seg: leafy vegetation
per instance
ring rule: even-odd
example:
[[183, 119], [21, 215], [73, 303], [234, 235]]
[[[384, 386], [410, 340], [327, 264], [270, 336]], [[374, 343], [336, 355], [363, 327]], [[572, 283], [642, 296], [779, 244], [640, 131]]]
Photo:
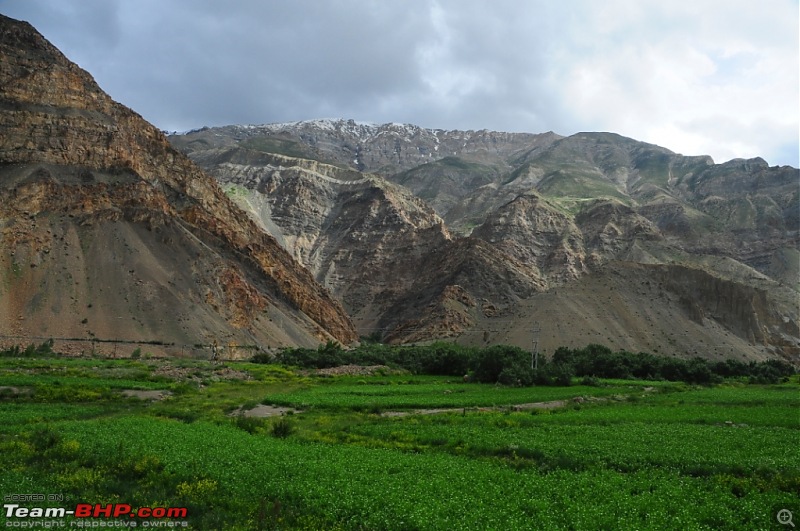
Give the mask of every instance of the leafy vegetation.
[[732, 359], [718, 362], [711, 362], [698, 357], [688, 360], [658, 356], [646, 353], [613, 352], [607, 347], [600, 345], [590, 345], [582, 349], [570, 349], [563, 347], [557, 349], [552, 358], [553, 365], [560, 366], [574, 376], [585, 377], [593, 376], [607, 378], [634, 378], [652, 380], [684, 381], [688, 383], [700, 384], [719, 383], [723, 378], [738, 377], [745, 377], [756, 383], [777, 383], [785, 380], [795, 372], [793, 366], [779, 360], [746, 363]]
[[432, 408], [466, 408], [511, 406], [516, 404], [562, 400], [578, 396], [607, 396], [630, 391], [629, 382], [599, 387], [538, 387], [534, 388], [510, 387], [471, 383], [465, 383], [458, 379], [435, 377], [422, 377], [340, 378], [324, 380], [319, 383], [268, 395], [263, 401], [273, 404], [304, 409], [315, 408], [331, 410], [373, 411], [402, 410]]
[[581, 349], [558, 348], [549, 362], [542, 357], [537, 369], [533, 369], [531, 353], [514, 346], [496, 345], [485, 348], [464, 347], [453, 343], [438, 342], [422, 346], [392, 346], [368, 341], [355, 349], [344, 349], [337, 342], [330, 341], [316, 349], [304, 348], [285, 348], [274, 357], [262, 353], [252, 360], [258, 363], [278, 362], [287, 365], [310, 369], [328, 368], [347, 364], [382, 365], [404, 369], [414, 374], [461, 376], [466, 375], [477, 382], [524, 386], [537, 385], [570, 385], [574, 377], [596, 378], [631, 378], [651, 380], [683, 381], [694, 384], [719, 383], [723, 378], [740, 377], [748, 378], [755, 383], [778, 383], [795, 373], [793, 367], [787, 363], [776, 360], [746, 363], [739, 361], [710, 362], [701, 358], [686, 360], [653, 355], [646, 353], [614, 352], [602, 345], [593, 344]]
[[25, 357], [44, 356], [53, 354], [52, 347], [54, 343], [53, 340], [48, 340], [39, 345], [29, 344], [25, 349], [21, 349], [17, 344], [5, 349], [0, 350], [0, 357], [12, 357], [16, 358], [21, 357]]
[[[774, 525], [777, 509], [799, 510], [800, 472], [796, 451], [799, 433], [800, 381], [795, 374], [778, 384], [757, 384], [749, 365], [726, 364], [730, 375], [724, 384], [697, 385], [661, 380], [610, 379], [600, 376], [573, 379], [570, 386], [520, 386], [478, 382], [477, 373], [497, 380], [517, 359], [516, 349], [500, 348], [471, 351], [440, 345], [424, 355], [422, 347], [401, 358], [414, 367], [437, 367], [443, 359], [466, 360], [475, 379], [464, 383], [463, 374], [360, 376], [311, 376], [277, 365], [243, 362], [216, 364], [207, 361], [68, 358], [55, 355], [0, 357], [0, 376], [16, 391], [0, 395], [0, 448], [4, 461], [0, 482], [2, 493], [59, 492], [76, 502], [188, 507], [188, 520], [194, 529], [765, 529]], [[296, 414], [263, 418], [243, 415], [260, 404], [288, 404], [300, 410]], [[65, 401], [65, 394], [40, 394], [40, 388], [59, 387], [52, 378], [61, 379], [61, 387], [87, 391], [80, 400]], [[305, 354], [323, 366], [341, 353], [334, 343]], [[577, 352], [561, 352], [563, 359], [546, 367], [578, 367], [588, 362]], [[160, 399], [127, 397], [123, 390], [164, 391]], [[592, 371], [608, 366], [619, 374], [622, 361], [600, 350], [594, 353], [610, 358]], [[637, 365], [624, 365], [630, 373], [644, 370], [645, 358]], [[372, 353], [393, 351], [387, 346], [374, 346]]]

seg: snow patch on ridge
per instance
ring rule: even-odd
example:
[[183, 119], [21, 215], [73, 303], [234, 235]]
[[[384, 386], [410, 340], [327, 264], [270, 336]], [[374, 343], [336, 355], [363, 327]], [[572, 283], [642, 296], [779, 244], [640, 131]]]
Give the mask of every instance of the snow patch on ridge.
[[443, 130], [426, 129], [412, 124], [405, 124], [396, 122], [381, 124], [352, 120], [326, 118], [309, 120], [255, 125], [239, 125], [233, 127], [250, 132], [255, 132], [259, 131], [277, 133], [288, 130], [307, 130], [314, 129], [329, 132], [339, 132], [350, 135], [361, 141], [368, 141], [383, 135], [390, 135], [399, 137], [409, 141], [413, 136], [424, 135], [433, 137], [435, 142], [439, 142], [438, 136]]

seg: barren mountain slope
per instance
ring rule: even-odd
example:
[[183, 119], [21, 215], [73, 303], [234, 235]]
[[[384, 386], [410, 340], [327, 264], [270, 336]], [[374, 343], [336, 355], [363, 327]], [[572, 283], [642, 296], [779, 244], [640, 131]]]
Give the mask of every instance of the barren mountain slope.
[[[232, 196], [249, 205], [249, 211], [341, 298], [357, 318], [362, 335], [377, 331], [390, 341], [415, 341], [446, 337], [472, 342], [498, 340], [492, 324], [506, 320], [522, 333], [510, 334], [508, 340], [524, 345], [532, 308], [547, 307], [542, 318], [573, 323], [558, 330], [551, 346], [598, 339], [604, 330], [612, 330], [624, 348], [651, 350], [678, 327], [687, 332], [682, 340], [671, 340], [660, 350], [690, 356], [699, 344], [731, 345], [729, 351], [756, 358], [772, 355], [796, 356], [798, 345], [796, 291], [737, 259], [736, 249], [728, 245], [728, 254], [708, 250], [708, 238], [725, 243], [727, 225], [702, 209], [704, 201], [695, 194], [697, 175], [722, 168], [706, 157], [683, 157], [668, 150], [615, 135], [587, 133], [568, 138], [482, 134], [482, 138], [494, 138], [492, 150], [462, 141], [458, 156], [445, 155], [390, 177], [407, 185], [461, 228], [470, 227], [473, 238], [450, 238], [441, 223], [420, 223], [433, 215], [428, 208], [405, 197], [402, 190], [375, 176], [356, 172], [357, 160], [347, 164], [341, 154], [379, 131], [379, 136], [409, 134], [402, 142], [407, 155], [417, 139], [420, 153], [431, 155], [424, 130], [410, 126], [368, 126], [345, 122], [317, 121], [254, 127], [235, 126], [197, 131], [171, 139], [222, 181]], [[797, 197], [785, 182], [795, 169], [762, 168], [764, 176], [755, 192], [768, 197], [780, 191], [783, 218], [772, 223], [783, 233], [763, 247], [790, 248], [797, 236], [790, 210]], [[341, 153], [328, 159], [341, 167], [268, 153], [289, 149], [294, 153], [319, 158], [326, 153]], [[671, 295], [660, 299], [645, 296], [653, 285], [665, 285], [662, 276], [685, 278], [664, 288]], [[607, 285], [617, 286], [610, 312], [594, 292]], [[546, 306], [561, 289], [570, 295], [563, 308]], [[622, 285], [611, 272], [640, 263], [651, 267], [629, 269]], [[473, 133], [436, 132], [436, 138], [465, 138]], [[759, 222], [747, 228], [765, 234]], [[420, 228], [436, 226], [434, 233]]]
[[763, 159], [735, 160], [716, 165], [710, 157], [687, 157], [673, 153], [663, 148], [608, 133], [581, 133], [555, 142], [547, 148], [526, 159], [525, 172], [542, 174], [541, 180], [531, 182], [541, 194], [576, 212], [580, 211], [588, 200], [603, 198], [615, 199], [626, 204], [658, 227], [670, 244], [693, 253], [728, 256], [768, 274], [774, 270], [770, 265], [773, 254], [798, 247], [800, 223], [800, 171], [790, 167], [769, 167]]
[[0, 211], [0, 334], [15, 335], [116, 338], [186, 342], [260, 342], [266, 345], [293, 344], [312, 345], [331, 336], [347, 344], [356, 338], [353, 326], [341, 306], [269, 236], [225, 196], [218, 184], [172, 147], [158, 130], [102, 92], [91, 76], [70, 62], [28, 24], [0, 16]]
[[[596, 340], [635, 350], [652, 350], [664, 339], [660, 351], [683, 356], [714, 354], [696, 345], [723, 345], [743, 357], [797, 356], [800, 351], [796, 282], [783, 284], [797, 270], [797, 220], [791, 210], [797, 205], [796, 168], [769, 168], [757, 160], [714, 165], [709, 157], [683, 157], [663, 148], [606, 133], [586, 133], [569, 137], [482, 133], [476, 143], [474, 132], [435, 132], [435, 138], [463, 139], [453, 155], [428, 149], [431, 132], [410, 126], [368, 126], [347, 122], [314, 121], [266, 126], [232, 126], [191, 132], [170, 139], [221, 180], [233, 196], [251, 205], [249, 210], [332, 289], [357, 316], [361, 334], [379, 331], [389, 341], [418, 341], [451, 336], [467, 342], [500, 341], [493, 329], [498, 322], [509, 322], [509, 341], [524, 345], [530, 341], [531, 307], [558, 332], [546, 346]], [[402, 154], [412, 153], [415, 140], [430, 161], [389, 176], [395, 182], [405, 184], [444, 217], [447, 230], [438, 221], [434, 234], [409, 221], [428, 208], [407, 199], [393, 202], [395, 210], [381, 206], [404, 193], [378, 177], [357, 172], [358, 162], [341, 156], [369, 138], [405, 135]], [[758, 206], [735, 228], [722, 215], [732, 215], [725, 205], [755, 202]], [[353, 304], [355, 292], [378, 283], [382, 289], [368, 288], [380, 305]], [[455, 234], [471, 232], [472, 238], [432, 236], [448, 233], [452, 222]], [[332, 191], [330, 178], [309, 177], [316, 173], [347, 183]], [[328, 152], [335, 167], [301, 157], [321, 158]], [[297, 156], [284, 159], [269, 152], [290, 151]], [[670, 296], [651, 297], [654, 284]], [[608, 292], [609, 309], [594, 291]], [[626, 268], [621, 283], [609, 272]], [[258, 176], [241, 190], [243, 175]], [[555, 292], [569, 293], [569, 301], [552, 298]], [[667, 340], [679, 329], [685, 332], [681, 339]], [[720, 212], [712, 210], [711, 203], [723, 205]], [[412, 160], [398, 159], [396, 167]], [[554, 300], [564, 307], [547, 306]]]
[[440, 246], [450, 238], [440, 218], [421, 201], [406, 191], [376, 177], [312, 161], [262, 153], [241, 148], [204, 151], [197, 161], [207, 167], [219, 179], [227, 193], [277, 238], [292, 255], [338, 296], [353, 315], [359, 315], [388, 296], [388, 284], [398, 289], [412, 281], [419, 257]]
[[[733, 160], [718, 165], [708, 156], [683, 156], [661, 147], [610, 133], [579, 133], [566, 138], [550, 133], [535, 135], [487, 132], [426, 130], [409, 125], [365, 126], [342, 120], [329, 122], [324, 120], [262, 126], [219, 128], [191, 133], [173, 140], [186, 149], [195, 149], [212, 137], [218, 142], [245, 142], [270, 150], [270, 140], [278, 136], [293, 144], [298, 152], [315, 149], [316, 158], [358, 170], [357, 162], [331, 153], [392, 137], [409, 153], [417, 151], [426, 155], [410, 168], [412, 160], [383, 166], [382, 174], [392, 181], [404, 185], [434, 208], [454, 234], [468, 234], [492, 213], [520, 196], [533, 190], [569, 214], [576, 215], [597, 199], [614, 200], [627, 205], [658, 228], [667, 243], [688, 252], [730, 257], [797, 288], [800, 275], [797, 252], [800, 241], [800, 171], [791, 167], [770, 167], [763, 159]], [[428, 138], [448, 139], [448, 150], [430, 150]], [[314, 148], [323, 137], [326, 149]]]
[[[422, 201], [406, 190], [379, 177], [312, 161], [235, 147], [194, 151], [190, 156], [220, 180], [227, 193], [269, 231], [334, 294], [339, 297], [356, 322], [363, 336], [378, 330], [390, 330], [409, 319], [435, 327], [447, 320], [435, 302], [451, 283], [447, 279], [462, 270], [486, 276], [484, 286], [468, 282], [469, 297], [486, 295], [496, 304], [501, 304], [501, 291], [514, 292], [513, 283], [524, 285], [526, 294], [541, 284], [531, 278], [535, 275], [502, 253], [496, 253], [488, 260], [482, 246], [454, 244], [440, 217]], [[461, 266], [476, 260], [483, 265]]]
[[[478, 316], [472, 329], [461, 335], [459, 342], [479, 345], [507, 343], [530, 347], [534, 335], [532, 331], [534, 322], [542, 329], [537, 336], [540, 350], [551, 354], [559, 345], [579, 348], [591, 343], [603, 344], [612, 348], [682, 357], [700, 356], [709, 359], [759, 360], [777, 357], [797, 362], [797, 339], [800, 334], [796, 320], [784, 320], [769, 307], [771, 302], [765, 289], [750, 288], [736, 282], [719, 279], [701, 270], [683, 266], [649, 265], [626, 262], [611, 262], [591, 274], [569, 283], [529, 297], [493, 318]], [[783, 296], [791, 296], [789, 288]], [[765, 287], [772, 281], [764, 280]]]

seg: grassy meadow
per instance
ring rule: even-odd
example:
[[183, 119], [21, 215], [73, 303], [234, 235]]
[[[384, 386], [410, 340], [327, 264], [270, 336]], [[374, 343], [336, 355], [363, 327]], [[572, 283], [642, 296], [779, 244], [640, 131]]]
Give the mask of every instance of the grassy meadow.
[[[796, 375], [780, 384], [751, 384], [730, 379], [705, 387], [673, 382], [602, 379], [586, 385], [516, 387], [465, 382], [459, 377], [401, 374], [322, 376], [277, 365], [185, 360], [70, 358], [49, 355], [0, 358], [0, 491], [3, 495], [31, 493], [63, 494], [65, 508], [78, 503], [122, 503], [137, 507], [187, 507], [189, 526], [194, 529], [742, 529], [782, 529], [775, 516], [784, 507], [800, 517], [800, 384]], [[290, 409], [281, 415], [261, 418], [241, 414], [265, 404]], [[26, 520], [1, 515], [0, 526], [11, 526]]]

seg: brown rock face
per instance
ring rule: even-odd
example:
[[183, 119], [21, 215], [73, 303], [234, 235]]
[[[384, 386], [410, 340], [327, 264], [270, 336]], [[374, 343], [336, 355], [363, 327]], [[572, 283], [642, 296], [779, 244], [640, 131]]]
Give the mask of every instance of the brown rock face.
[[750, 343], [775, 346], [790, 355], [796, 347], [796, 342], [793, 338], [800, 336], [797, 320], [784, 318], [774, 309], [774, 305], [765, 287], [759, 288], [716, 277], [704, 271], [682, 266], [649, 266], [656, 278], [670, 291], [680, 296], [692, 318], [700, 323], [707, 317], [725, 325], [730, 330]]
[[556, 284], [577, 278], [587, 271], [587, 255], [583, 235], [572, 219], [550, 205], [535, 193], [529, 192], [514, 199], [491, 213], [483, 224], [478, 227], [472, 232], [472, 236], [488, 242], [506, 252], [531, 268], [533, 276], [541, 278], [543, 287], [548, 284]]
[[[188, 323], [179, 334], [153, 324], [134, 334], [122, 326], [105, 326], [108, 334], [146, 335], [166, 340], [198, 340], [193, 335], [236, 337], [241, 340], [312, 344], [329, 336], [348, 344], [357, 338], [352, 324], [340, 305], [264, 231], [226, 197], [216, 182], [170, 146], [164, 135], [132, 111], [108, 98], [87, 73], [70, 62], [29, 25], [0, 16], [0, 218], [5, 271], [11, 271], [10, 280], [0, 287], [3, 322], [18, 321], [17, 310], [26, 321], [65, 321], [51, 329], [65, 334], [86, 333], [83, 327], [69, 325], [62, 291], [47, 292], [53, 280], [43, 281], [36, 268], [57, 276], [76, 276], [62, 260], [70, 256], [86, 267], [112, 267], [114, 271], [88, 271], [84, 278], [95, 284], [101, 276], [126, 278], [128, 267], [123, 256], [103, 256], [108, 249], [96, 245], [119, 245], [152, 255], [145, 267], [156, 286], [153, 294], [146, 296], [163, 321], [177, 313]], [[74, 293], [69, 304], [90, 304], [95, 310], [114, 297], [125, 298], [126, 282], [119, 282], [92, 303], [84, 302], [85, 293]], [[121, 308], [123, 320], [140, 318], [137, 308]], [[51, 300], [43, 307], [31, 303], [35, 297]], [[173, 294], [159, 301], [159, 289]], [[170, 247], [175, 249], [174, 260], [167, 259]], [[117, 239], [109, 242], [106, 233], [115, 233]], [[137, 275], [145, 275], [144, 269], [136, 268]], [[134, 233], [140, 238], [128, 242]], [[18, 325], [18, 331], [32, 328]]]
[[492, 251], [483, 241], [466, 239], [453, 242], [441, 219], [425, 203], [402, 188], [374, 175], [360, 173], [313, 161], [234, 147], [205, 150], [191, 154], [221, 181], [225, 189], [256, 221], [273, 232], [284, 246], [341, 300], [356, 322], [362, 335], [370, 335], [377, 331], [392, 340], [432, 337], [446, 330], [449, 338], [466, 328], [471, 320], [449, 306], [454, 283], [463, 281], [468, 288], [459, 288], [469, 297], [486, 297], [499, 306], [508, 306], [509, 300], [536, 289], [542, 284], [528, 278], [529, 270], [509, 255]]
[[[615, 347], [687, 356], [763, 358], [774, 356], [800, 361], [800, 345], [797, 280], [800, 269], [797, 169], [770, 167], [761, 159], [715, 164], [709, 156], [689, 157], [611, 133], [581, 133], [568, 137], [465, 131], [439, 131], [398, 124], [364, 125], [342, 119], [259, 126], [230, 126], [196, 131], [170, 139], [222, 182], [227, 190], [286, 247], [343, 301], [365, 335], [376, 329], [392, 341], [420, 341], [446, 337], [469, 343], [507, 342], [529, 346], [531, 321], [541, 322], [543, 348], [599, 342]], [[440, 216], [438, 222], [419, 223], [431, 217], [430, 209]], [[402, 187], [413, 193], [422, 204], [412, 202]], [[367, 169], [386, 179], [357, 171]]]

